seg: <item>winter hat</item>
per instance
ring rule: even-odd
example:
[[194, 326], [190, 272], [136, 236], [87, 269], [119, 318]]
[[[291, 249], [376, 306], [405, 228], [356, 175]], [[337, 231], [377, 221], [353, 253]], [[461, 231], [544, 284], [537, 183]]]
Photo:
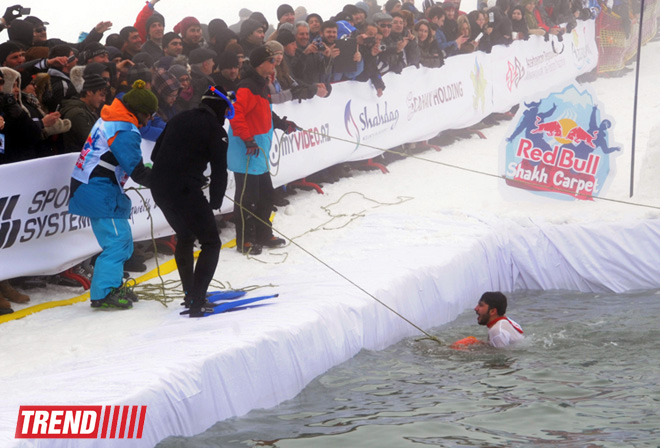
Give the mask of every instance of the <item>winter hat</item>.
[[388, 21], [392, 21], [392, 16], [386, 13], [380, 12], [378, 12], [373, 15], [372, 19], [374, 23], [376, 23]]
[[[212, 109], [216, 114], [217, 117], [223, 121], [224, 121], [225, 115], [226, 110], [229, 105], [225, 100], [213, 92], [214, 91], [210, 88], [201, 96], [201, 102]], [[226, 96], [228, 96], [226, 91], [221, 85], [216, 85], [214, 89]]]
[[396, 4], [400, 4], [403, 3], [399, 0], [388, 0], [385, 4], [385, 11], [389, 14], [392, 10], [396, 5]]
[[239, 12], [239, 18], [244, 19], [244, 18], [248, 18], [252, 13], [252, 11], [246, 8], [242, 8]]
[[273, 53], [269, 47], [263, 45], [256, 48], [250, 53], [250, 63], [255, 69], [268, 60], [273, 57]]
[[216, 35], [216, 40], [215, 47], [217, 51], [221, 53], [225, 50], [228, 43], [232, 40], [238, 41], [239, 37], [236, 33], [229, 29], [225, 29], [219, 31]]
[[133, 66], [129, 69], [128, 76], [128, 83], [132, 85], [135, 81], [139, 80], [148, 81], [150, 82], [152, 77], [151, 71], [142, 63], [138, 63]]
[[[49, 22], [45, 22], [35, 16], [28, 16], [23, 19], [23, 20], [32, 24], [34, 28], [37, 28], [43, 26], [49, 25]], [[13, 25], [13, 20], [12, 23]]]
[[251, 19], [246, 19], [241, 25], [239, 36], [241, 40], [246, 38], [259, 28], [263, 28], [263, 24], [257, 20]]
[[109, 53], [105, 46], [98, 42], [92, 42], [87, 44], [80, 53], [80, 60], [84, 65], [88, 60], [100, 55], [109, 54]]
[[352, 15], [360, 13], [361, 11], [357, 6], [350, 4], [346, 4], [348, 5], [345, 5], [342, 11], [342, 14], [351, 16], [352, 19]]
[[199, 20], [194, 17], [189, 16], [182, 19], [179, 23], [174, 26], [173, 31], [183, 36], [189, 27], [194, 25], [201, 26]]
[[367, 15], [369, 14], [369, 7], [366, 2], [362, 1], [360, 1], [356, 3], [355, 6], [360, 9]]
[[143, 113], [150, 116], [158, 110], [158, 101], [155, 95], [150, 90], [146, 89], [146, 84], [143, 80], [139, 79], [132, 83], [132, 89], [122, 97], [122, 101], [127, 108], [133, 112], [139, 113]]
[[165, 33], [162, 39], [162, 44], [163, 48], [167, 47], [172, 40], [177, 39], [181, 39], [180, 35], [174, 32], [167, 32], [169, 33]]
[[6, 94], [12, 94], [13, 85], [18, 79], [20, 83], [20, 73], [15, 70], [8, 67], [0, 67], [0, 71], [2, 72], [5, 82], [2, 88], [2, 92]]
[[308, 15], [307, 14], [306, 21], [309, 23], [310, 18], [316, 17], [321, 23], [323, 23], [323, 19], [322, 18], [319, 14], [315, 13], [312, 13]]
[[211, 20], [208, 25], [208, 30], [209, 36], [210, 38], [217, 37], [219, 33], [223, 30], [227, 30], [228, 28], [226, 22], [224, 22], [224, 20], [216, 18], [216, 19]]
[[121, 51], [117, 48], [113, 46], [106, 46], [106, 48], [108, 52], [108, 57], [110, 61], [118, 57], [122, 58], [122, 54]]
[[49, 52], [48, 57], [50, 59], [57, 57], [66, 56], [68, 57], [73, 50], [72, 49], [69, 45], [64, 44], [60, 44], [55, 46], [51, 48]]
[[83, 76], [84, 82], [81, 93], [87, 91], [91, 92], [95, 92], [102, 89], [106, 89], [108, 86], [107, 82], [99, 75], [95, 74], [91, 74]]
[[150, 28], [153, 23], [161, 23], [164, 28], [165, 24], [165, 20], [163, 16], [158, 13], [154, 13], [147, 19], [146, 24], [146, 33], [148, 38], [149, 30]]
[[153, 65], [155, 61], [152, 55], [146, 52], [139, 52], [132, 57], [132, 61], [136, 64], [140, 64], [141, 63], [148, 67], [149, 68], [153, 67]]
[[103, 63], [91, 63], [84, 66], [84, 70], [83, 74], [84, 76], [95, 75], [101, 76], [103, 72], [109, 71], [108, 65], [107, 65]]
[[187, 68], [181, 65], [177, 64], [174, 64], [169, 68], [168, 72], [175, 76], [178, 79], [185, 75], [189, 75]]
[[296, 41], [295, 36], [290, 32], [286, 30], [280, 30], [277, 37], [276, 41], [278, 42], [284, 47], [290, 44], [291, 43]]
[[165, 98], [171, 94], [177, 92], [181, 89], [181, 85], [176, 76], [169, 72], [165, 70], [159, 70], [153, 75], [152, 82], [152, 88], [161, 98]]
[[236, 43], [231, 43], [226, 46], [226, 47], [225, 51], [229, 51], [234, 53], [237, 55], [244, 55], [244, 50], [242, 46], [240, 44]]
[[8, 29], [9, 40], [18, 42], [26, 48], [32, 47], [33, 41], [33, 27], [32, 23], [19, 19], [14, 19], [11, 23], [11, 25]]
[[171, 66], [174, 60], [174, 57], [170, 56], [161, 56], [154, 64], [154, 68], [157, 69], [161, 69], [168, 70]]
[[189, 60], [190, 64], [199, 64], [209, 59], [213, 59], [217, 57], [217, 53], [211, 49], [201, 48], [196, 48], [190, 52], [189, 56]]
[[253, 12], [250, 16], [249, 18], [256, 21], [260, 23], [264, 30], [265, 31], [269, 28], [269, 24], [266, 18], [263, 13], [259, 12]]
[[284, 49], [283, 45], [275, 40], [273, 40], [265, 43], [265, 45], [272, 53], [274, 55], [283, 53]]
[[0, 44], [0, 66], [3, 65], [7, 57], [11, 54], [17, 52], [22, 51], [22, 47], [17, 43], [12, 41], [8, 41]]
[[219, 70], [235, 68], [239, 67], [239, 61], [238, 56], [234, 53], [229, 51], [225, 51], [218, 56], [217, 61], [217, 66]]
[[290, 13], [295, 14], [293, 7], [287, 4], [281, 4], [277, 9], [277, 17], [278, 21], [286, 14]]

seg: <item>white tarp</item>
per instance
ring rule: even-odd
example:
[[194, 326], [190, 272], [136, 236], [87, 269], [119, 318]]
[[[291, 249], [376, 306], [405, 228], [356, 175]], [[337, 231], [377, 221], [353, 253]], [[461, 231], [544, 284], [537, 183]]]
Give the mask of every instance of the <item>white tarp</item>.
[[[370, 83], [345, 82], [334, 85], [332, 95], [325, 99], [318, 98], [300, 103], [292, 102], [274, 106], [274, 111], [298, 123], [305, 131], [283, 136], [277, 131], [270, 155], [274, 186], [280, 186], [341, 162], [366, 159], [380, 154], [379, 148], [388, 149], [403, 143], [427, 139], [444, 130], [465, 127], [476, 123], [492, 112], [506, 110], [538, 91], [553, 85], [560, 87], [572, 82], [578, 74], [589, 72], [597, 64], [594, 21], [583, 22], [559, 44], [554, 37], [549, 43], [535, 37], [525, 42], [516, 42], [508, 47], [496, 47], [492, 54], [476, 53], [449, 58], [441, 69], [407, 68], [401, 75], [387, 74], [384, 78], [387, 88], [379, 99]], [[59, 272], [100, 251], [88, 220], [67, 214], [70, 177], [77, 154], [59, 156], [0, 166], [0, 279]], [[134, 191], [128, 192], [133, 202], [132, 222], [134, 239], [143, 240], [151, 238], [151, 224], [156, 237], [173, 233], [155, 206], [149, 190], [141, 190], [145, 203]], [[144, 142], [145, 162], [154, 142]], [[229, 212], [234, 205], [225, 199], [222, 212]], [[233, 197], [233, 176], [230, 176], [228, 196]]]

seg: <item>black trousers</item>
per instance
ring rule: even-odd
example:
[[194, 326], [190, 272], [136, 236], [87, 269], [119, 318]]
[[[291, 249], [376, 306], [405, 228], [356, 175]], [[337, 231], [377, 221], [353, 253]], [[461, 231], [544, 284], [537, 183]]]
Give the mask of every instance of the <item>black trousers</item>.
[[[175, 252], [175, 258], [185, 294], [195, 303], [203, 304], [208, 288], [217, 267], [221, 245], [212, 209], [203, 193], [198, 186], [188, 188], [184, 186], [160, 188], [156, 185], [152, 185], [152, 194], [156, 203], [161, 209], [166, 219], [177, 235], [177, 244]], [[197, 239], [201, 245], [201, 251], [195, 267], [194, 263], [194, 243]]]
[[[236, 226], [236, 240], [239, 247], [247, 242], [260, 244], [270, 239], [273, 235], [270, 218], [273, 208], [273, 197], [274, 191], [271, 179], [270, 172], [258, 175], [234, 173], [235, 181], [234, 214]], [[256, 215], [257, 219], [252, 214]]]

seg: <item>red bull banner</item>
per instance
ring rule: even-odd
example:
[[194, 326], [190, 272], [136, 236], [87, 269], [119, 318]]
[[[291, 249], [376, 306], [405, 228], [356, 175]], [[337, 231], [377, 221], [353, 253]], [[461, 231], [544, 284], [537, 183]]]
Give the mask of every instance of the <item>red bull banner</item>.
[[569, 199], [592, 200], [602, 194], [614, 173], [613, 157], [621, 153], [621, 147], [611, 144], [612, 120], [605, 118], [600, 105], [595, 102], [594, 96], [588, 89], [572, 84], [558, 93], [552, 93], [542, 99], [522, 103], [506, 140], [504, 168], [507, 186], [531, 191], [558, 199]]

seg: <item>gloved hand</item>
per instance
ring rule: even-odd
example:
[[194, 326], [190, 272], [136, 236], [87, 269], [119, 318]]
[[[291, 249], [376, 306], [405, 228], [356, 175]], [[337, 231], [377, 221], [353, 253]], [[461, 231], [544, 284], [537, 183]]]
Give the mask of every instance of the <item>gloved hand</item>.
[[249, 155], [257, 155], [259, 152], [259, 148], [258, 144], [253, 139], [244, 142], [246, 146], [246, 154]]
[[14, 5], [9, 7], [8, 7], [5, 12], [3, 18], [5, 21], [5, 26], [9, 26], [12, 21], [17, 18], [21, 17], [21, 10], [23, 9], [21, 5]]
[[282, 119], [281, 128], [285, 133], [286, 134], [290, 134], [297, 131], [301, 129], [295, 122], [285, 119], [288, 117], [284, 116]]

